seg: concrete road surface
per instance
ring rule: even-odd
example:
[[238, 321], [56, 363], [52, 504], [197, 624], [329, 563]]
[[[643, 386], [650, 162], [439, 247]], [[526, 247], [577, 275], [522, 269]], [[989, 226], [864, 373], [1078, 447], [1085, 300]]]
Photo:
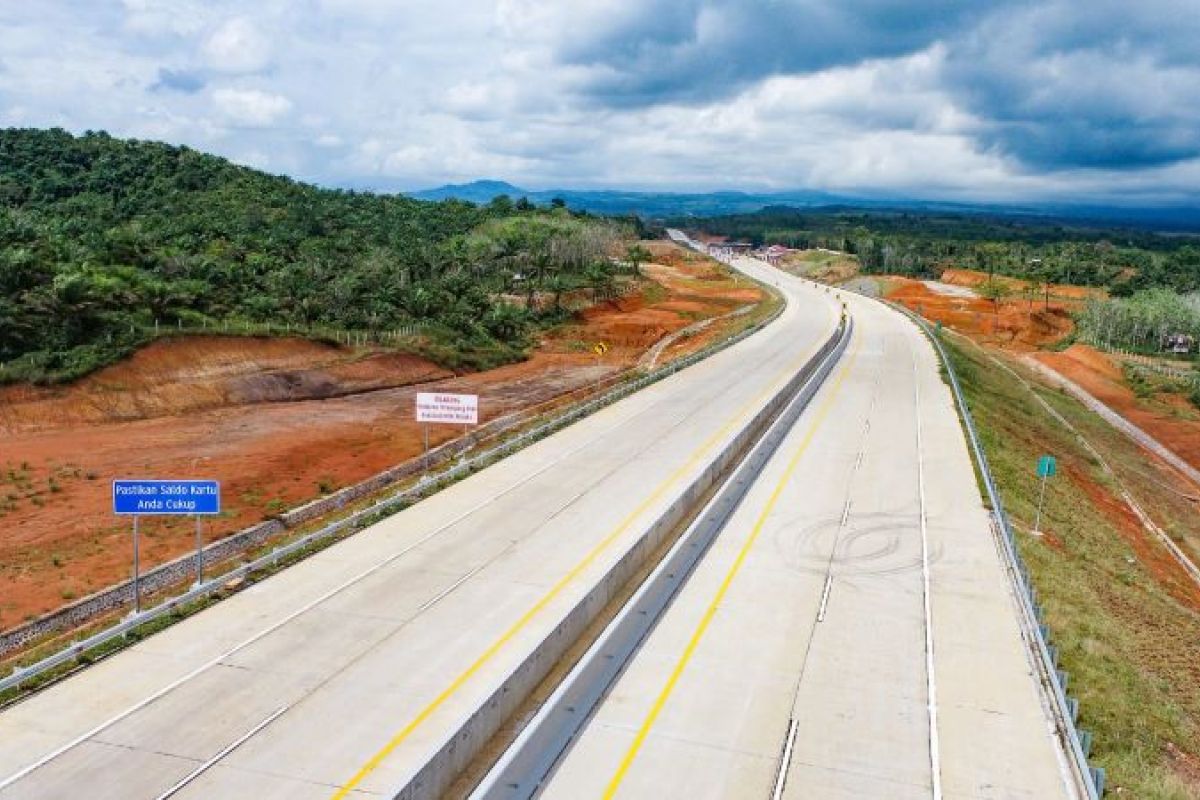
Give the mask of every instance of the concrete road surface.
[[401, 787], [529, 654], [765, 401], [794, 374], [836, 327], [837, 306], [827, 292], [750, 263], [747, 270], [779, 283], [791, 302], [781, 318], [755, 337], [599, 413], [260, 584], [0, 713], [0, 798], [251, 798], [255, 800], [379, 796]]
[[560, 762], [542, 791], [545, 798], [938, 798], [1059, 798], [1076, 796], [1020, 636], [1017, 612], [980, 496], [950, 393], [940, 380], [934, 351], [909, 321], [871, 300], [850, 300], [857, 330], [846, 357], [802, 416], [713, 546]]

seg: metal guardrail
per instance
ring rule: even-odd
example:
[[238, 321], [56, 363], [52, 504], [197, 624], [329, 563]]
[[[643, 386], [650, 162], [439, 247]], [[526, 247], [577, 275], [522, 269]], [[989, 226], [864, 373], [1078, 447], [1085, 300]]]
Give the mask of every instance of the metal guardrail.
[[946, 370], [974, 457], [984, 484], [1000, 536], [1000, 540], [1022, 613], [1025, 631], [1029, 635], [1043, 684], [1048, 688], [1060, 734], [1089, 800], [1097, 800], [1104, 795], [1105, 775], [1103, 768], [1089, 766], [1087, 758], [1092, 739], [1091, 734], [1078, 728], [1076, 724], [1079, 706], [1078, 700], [1066, 694], [1066, 673], [1058, 669], [1056, 661], [1057, 652], [1049, 643], [1049, 630], [1042, 620], [1042, 613], [1029, 577], [1029, 573], [1016, 548], [1015, 537], [981, 443], [971, 414], [952, 363], [939, 338], [925, 320], [898, 304], [885, 301], [890, 306], [902, 312], [915, 322], [934, 346]]
[[750, 337], [778, 318], [787, 303], [765, 318], [734, 336], [658, 368], [641, 377], [619, 386], [597, 398], [573, 407], [565, 412], [444, 471], [421, 479], [417, 484], [284, 545], [275, 548], [262, 556], [194, 586], [185, 592], [139, 613], [131, 615], [116, 624], [67, 646], [61, 650], [29, 666], [14, 668], [10, 674], [0, 679], [0, 692], [16, 689], [41, 675], [64, 666], [97, 649], [131, 633], [140, 627], [218, 592], [228, 584], [258, 571], [275, 567], [282, 561], [337, 535], [364, 527], [378, 517], [396, 512], [423, 498], [428, 490], [442, 483], [450, 483], [462, 478], [504, 456], [510, 455], [559, 430], [611, 404], [699, 362]]
[[756, 479], [840, 359], [852, 335], [853, 323], [845, 320], [827, 343], [795, 377], [786, 404], [737, 468], [728, 475], [703, 509], [580, 659], [471, 794], [469, 800], [525, 800], [533, 796], [680, 589], [730, 518]]

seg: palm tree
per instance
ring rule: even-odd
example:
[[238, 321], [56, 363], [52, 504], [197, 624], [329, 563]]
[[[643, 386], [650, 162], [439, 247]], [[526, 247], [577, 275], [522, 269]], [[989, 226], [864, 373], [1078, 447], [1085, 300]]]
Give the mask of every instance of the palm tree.
[[1025, 287], [1024, 293], [1029, 303], [1029, 310], [1031, 313], [1034, 302], [1042, 290], [1042, 281], [1038, 278], [1031, 278]]
[[651, 253], [639, 243], [635, 243], [627, 248], [626, 253], [626, 260], [630, 262], [632, 266], [634, 274], [641, 277], [640, 264], [648, 261], [651, 257]]

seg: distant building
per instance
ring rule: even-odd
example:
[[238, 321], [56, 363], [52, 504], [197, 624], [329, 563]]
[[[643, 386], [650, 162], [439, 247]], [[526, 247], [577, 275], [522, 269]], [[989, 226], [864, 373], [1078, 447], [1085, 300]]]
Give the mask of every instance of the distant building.
[[708, 254], [719, 259], [727, 259], [734, 256], [744, 255], [750, 252], [753, 248], [752, 243], [738, 242], [717, 242], [708, 244]]
[[1165, 337], [1165, 349], [1171, 352], [1179, 354], [1186, 354], [1192, 352], [1196, 346], [1196, 339], [1192, 335], [1181, 333], [1173, 333]]
[[773, 265], [777, 265], [782, 258], [789, 253], [792, 252], [790, 248], [778, 245], [772, 245], [759, 251], [759, 257]]

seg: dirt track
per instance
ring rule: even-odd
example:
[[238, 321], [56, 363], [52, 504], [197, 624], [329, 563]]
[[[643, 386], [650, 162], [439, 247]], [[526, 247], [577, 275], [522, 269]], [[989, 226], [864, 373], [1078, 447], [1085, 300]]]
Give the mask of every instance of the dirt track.
[[1062, 352], [1046, 352], [1035, 354], [1033, 358], [1075, 383], [1110, 409], [1165, 446], [1194, 469], [1200, 469], [1200, 415], [1187, 399], [1180, 396], [1159, 396], [1144, 399], [1138, 398], [1125, 381], [1119, 363], [1115, 358], [1086, 345], [1075, 344]]
[[[160, 342], [68, 389], [46, 390], [18, 386], [0, 390], [0, 630], [126, 577], [130, 563], [128, 522], [111, 516], [110, 481], [117, 477], [220, 477], [226, 514], [205, 524], [207, 537], [224, 535], [332, 489], [358, 481], [421, 452], [421, 430], [411, 419], [414, 392], [434, 387], [481, 394], [481, 422], [549, 399], [630, 366], [658, 340], [701, 319], [719, 316], [760, 298], [759, 290], [667, 245], [652, 243], [656, 263], [642, 268], [660, 286], [582, 312], [578, 321], [549, 332], [528, 361], [481, 373], [455, 376], [418, 357], [292, 340], [209, 337]], [[191, 548], [194, 525], [190, 519], [155, 518], [143, 521], [143, 565], [158, 564]], [[669, 346], [663, 358], [698, 349], [722, 331], [718, 324]], [[433, 445], [460, 432], [447, 426], [431, 430]], [[590, 351], [601, 340], [611, 348], [602, 358]]]

